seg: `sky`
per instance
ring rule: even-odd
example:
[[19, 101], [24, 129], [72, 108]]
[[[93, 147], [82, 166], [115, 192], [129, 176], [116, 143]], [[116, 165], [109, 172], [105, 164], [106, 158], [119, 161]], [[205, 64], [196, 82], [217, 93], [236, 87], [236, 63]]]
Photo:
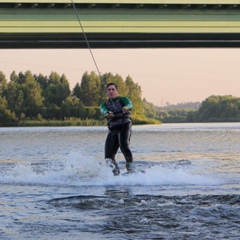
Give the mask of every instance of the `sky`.
[[[201, 102], [212, 95], [232, 95], [236, 97], [240, 97], [240, 49], [204, 49], [200, 48], [192, 49], [178, 49], [163, 48], [161, 49], [92, 49], [92, 53], [98, 68], [101, 74], [109, 72], [113, 74], [119, 74], [125, 80], [128, 75], [131, 76], [134, 82], [141, 86], [142, 92], [142, 98], [158, 106], [188, 102]], [[94, 71], [98, 73], [89, 49], [0, 49], [0, 69], [5, 75], [8, 81], [13, 70], [17, 73], [29, 70], [34, 74], [42, 74], [48, 77], [52, 71], [56, 72], [61, 75], [65, 74], [70, 84], [71, 90], [78, 81], [80, 84], [83, 73]]]

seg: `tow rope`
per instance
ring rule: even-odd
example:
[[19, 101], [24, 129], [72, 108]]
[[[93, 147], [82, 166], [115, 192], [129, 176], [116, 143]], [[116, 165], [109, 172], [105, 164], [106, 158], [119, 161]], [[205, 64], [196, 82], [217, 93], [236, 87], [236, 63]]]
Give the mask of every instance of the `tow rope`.
[[87, 46], [89, 50], [94, 63], [98, 73], [101, 79], [101, 75], [96, 61], [91, 49], [89, 42], [83, 27], [82, 23], [80, 19], [75, 5], [73, 0], [71, 0], [74, 11], [78, 21], [80, 27], [83, 33], [83, 35], [87, 44]]
[[[101, 75], [96, 61], [90, 46], [87, 36], [85, 32], [80, 18], [79, 17], [79, 13], [78, 15], [77, 9], [73, 0], [71, 0], [72, 5], [76, 16], [80, 27], [82, 31], [84, 37], [87, 44], [87, 46], [88, 48], [94, 63], [97, 70], [98, 74], [100, 78], [101, 80], [102, 78], [102, 76]], [[116, 107], [112, 99], [110, 97], [110, 100], [115, 107], [116, 109]]]

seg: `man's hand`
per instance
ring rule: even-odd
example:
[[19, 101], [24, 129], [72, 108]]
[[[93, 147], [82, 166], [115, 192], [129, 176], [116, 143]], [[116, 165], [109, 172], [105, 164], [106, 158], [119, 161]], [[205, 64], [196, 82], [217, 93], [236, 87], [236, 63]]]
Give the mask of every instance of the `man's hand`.
[[127, 113], [129, 110], [128, 108], [124, 107], [122, 109], [123, 114]]
[[109, 111], [107, 117], [107, 118], [111, 118], [114, 117], [114, 113], [111, 111]]

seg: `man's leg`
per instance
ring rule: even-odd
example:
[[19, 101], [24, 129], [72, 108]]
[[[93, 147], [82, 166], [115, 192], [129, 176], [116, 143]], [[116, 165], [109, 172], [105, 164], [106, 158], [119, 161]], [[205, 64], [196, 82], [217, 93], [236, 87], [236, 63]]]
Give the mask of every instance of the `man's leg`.
[[112, 170], [114, 175], [119, 175], [120, 173], [120, 171], [117, 163], [116, 162], [115, 157], [117, 153], [119, 146], [117, 133], [116, 135], [114, 132], [109, 132], [106, 139], [105, 146], [105, 158], [109, 166], [110, 166], [114, 169]]
[[123, 154], [125, 158], [126, 162], [126, 166], [127, 170], [134, 170], [135, 168], [134, 164], [133, 163], [133, 158], [132, 153], [129, 146], [130, 144], [131, 132], [131, 128], [132, 124], [130, 123], [129, 123], [125, 125], [124, 126], [121, 131], [120, 131], [118, 135], [119, 139], [120, 147]]

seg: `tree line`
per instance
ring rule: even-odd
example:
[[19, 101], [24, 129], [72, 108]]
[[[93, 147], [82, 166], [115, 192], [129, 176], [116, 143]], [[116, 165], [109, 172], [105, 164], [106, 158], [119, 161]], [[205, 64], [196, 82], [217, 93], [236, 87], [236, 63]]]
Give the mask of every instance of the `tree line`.
[[201, 122], [240, 121], [240, 98], [234, 97], [230, 95], [224, 96], [210, 96], [202, 102], [190, 103], [183, 103], [175, 105], [168, 105], [164, 107], [160, 107], [148, 102], [144, 97], [142, 100], [142, 91], [140, 86], [128, 75], [125, 80], [118, 74], [104, 73], [101, 77], [94, 72], [89, 73], [85, 72], [80, 80], [71, 91], [69, 82], [66, 76], [53, 72], [48, 76], [32, 74], [31, 71], [17, 73], [13, 71], [10, 76], [9, 82], [0, 70], [0, 126], [19, 126], [26, 122], [35, 121], [36, 125], [47, 124], [54, 121], [61, 124], [72, 125], [77, 122], [78, 125], [100, 125], [105, 124], [105, 120], [100, 114], [99, 105], [107, 99], [105, 88], [108, 82], [113, 82], [117, 84], [120, 96], [128, 96], [133, 103], [134, 107], [132, 114], [133, 123], [136, 124], [158, 123], [162, 122], [166, 123], [181, 122]]
[[80, 82], [76, 84], [71, 91], [68, 79], [64, 74], [60, 75], [54, 71], [48, 76], [44, 76], [43, 74], [33, 75], [31, 71], [21, 72], [18, 75], [14, 70], [10, 76], [10, 81], [7, 81], [3, 72], [0, 72], [0, 126], [15, 126], [24, 121], [35, 120], [39, 121], [48, 120], [48, 121], [55, 120], [61, 121], [74, 120], [82, 121], [88, 119], [97, 120], [98, 125], [104, 120], [99, 111], [99, 105], [107, 99], [105, 88], [107, 83], [112, 82], [117, 84], [120, 96], [128, 96], [133, 103], [134, 107], [132, 117], [136, 123], [146, 123], [150, 121], [145, 114], [143, 101], [141, 98], [142, 91], [140, 86], [136, 83], [134, 83], [131, 77], [127, 76], [125, 80], [118, 74], [114, 75], [111, 73], [104, 73], [101, 77], [94, 72], [89, 73], [85, 72], [82, 77]]
[[239, 122], [240, 120], [240, 98], [235, 97], [231, 95], [221, 96], [212, 95], [202, 102], [198, 110], [196, 111], [192, 111], [188, 112], [186, 117], [186, 121], [191, 122]]
[[199, 102], [174, 105], [170, 105], [165, 107], [156, 107], [156, 114], [155, 118], [162, 122], [168, 123], [185, 122], [240, 122], [240, 98], [229, 95], [224, 96], [212, 95], [204, 100], [203, 102]]

